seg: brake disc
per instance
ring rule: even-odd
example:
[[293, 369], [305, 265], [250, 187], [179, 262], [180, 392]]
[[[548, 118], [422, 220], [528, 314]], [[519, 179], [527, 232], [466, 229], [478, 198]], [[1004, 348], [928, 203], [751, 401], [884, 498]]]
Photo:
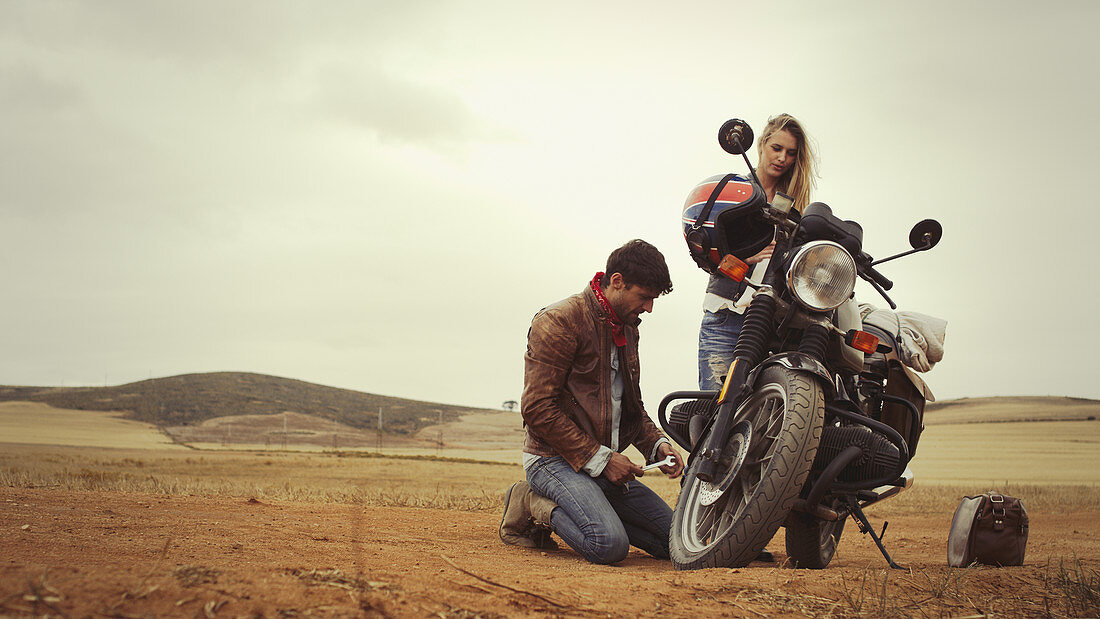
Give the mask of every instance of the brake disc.
[[704, 506], [710, 506], [725, 494], [732, 485], [747, 456], [752, 437], [752, 424], [747, 420], [735, 425], [726, 448], [727, 455], [730, 459], [730, 463], [722, 479], [716, 483], [704, 482], [699, 482], [698, 497], [699, 503]]

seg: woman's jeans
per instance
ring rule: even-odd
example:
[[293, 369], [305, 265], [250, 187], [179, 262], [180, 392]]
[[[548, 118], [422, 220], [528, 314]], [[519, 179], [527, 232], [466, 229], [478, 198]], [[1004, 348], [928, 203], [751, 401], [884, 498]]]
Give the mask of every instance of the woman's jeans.
[[655, 557], [665, 559], [669, 557], [669, 537], [673, 510], [657, 494], [636, 479], [625, 486], [614, 484], [604, 477], [594, 478], [583, 471], [577, 472], [560, 456], [542, 458], [529, 466], [526, 472], [528, 483], [535, 492], [552, 500], [559, 506], [551, 514], [551, 528], [572, 548], [592, 563], [607, 564], [624, 560], [631, 544]]
[[716, 390], [721, 389], [723, 381], [734, 358], [734, 351], [744, 320], [744, 315], [723, 309], [716, 312], [704, 311], [699, 334], [698, 362], [699, 366], [699, 390]]

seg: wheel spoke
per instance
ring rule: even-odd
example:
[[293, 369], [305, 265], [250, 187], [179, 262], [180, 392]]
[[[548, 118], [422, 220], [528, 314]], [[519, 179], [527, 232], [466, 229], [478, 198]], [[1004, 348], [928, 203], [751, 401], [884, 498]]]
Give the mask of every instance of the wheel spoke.
[[698, 521], [695, 534], [700, 541], [705, 541], [711, 538], [714, 532], [714, 523], [717, 510], [711, 506], [701, 508], [704, 513]]
[[760, 411], [756, 414], [753, 420], [754, 430], [760, 431], [769, 426], [773, 423], [773, 417], [777, 407], [782, 402], [778, 402], [774, 399], [770, 398], [762, 403]]
[[784, 416], [785, 408], [779, 405], [774, 412], [779, 414], [770, 416], [768, 426], [764, 433], [770, 436], [769, 433], [775, 431], [773, 438], [777, 437], [779, 432], [782, 430], [782, 423]]

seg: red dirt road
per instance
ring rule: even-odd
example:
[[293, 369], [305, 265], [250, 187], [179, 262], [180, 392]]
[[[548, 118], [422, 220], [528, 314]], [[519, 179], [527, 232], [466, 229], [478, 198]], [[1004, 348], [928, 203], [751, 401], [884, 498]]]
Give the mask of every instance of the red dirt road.
[[[0, 615], [268, 617], [327, 616], [817, 616], [1064, 615], [1082, 611], [1067, 605], [1064, 582], [1076, 555], [1089, 573], [1100, 565], [1099, 513], [1032, 514], [1027, 564], [1019, 568], [946, 568], [945, 548], [949, 514], [891, 516], [886, 506], [870, 517], [876, 527], [888, 516], [887, 545], [906, 571], [888, 570], [873, 543], [849, 522], [834, 565], [823, 571], [796, 570], [758, 563], [746, 568], [675, 572], [670, 565], [633, 550], [627, 560], [616, 566], [590, 566], [568, 549], [545, 553], [501, 545], [495, 533], [500, 514], [318, 503], [262, 502], [247, 499], [59, 491], [47, 489], [0, 488]], [[782, 531], [770, 547], [782, 555]]]

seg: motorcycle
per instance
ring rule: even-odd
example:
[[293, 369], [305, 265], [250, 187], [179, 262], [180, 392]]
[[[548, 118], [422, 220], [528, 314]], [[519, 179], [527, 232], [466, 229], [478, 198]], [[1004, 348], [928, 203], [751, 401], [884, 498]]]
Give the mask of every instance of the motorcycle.
[[[877, 261], [862, 250], [863, 231], [858, 223], [837, 218], [826, 204], [814, 201], [800, 214], [781, 192], [769, 202], [745, 153], [753, 140], [751, 126], [735, 118], [722, 125], [718, 142], [728, 153], [744, 157], [752, 179], [731, 174], [706, 180], [689, 195], [683, 218], [685, 238], [693, 258], [703, 268], [755, 289], [722, 388], [716, 391], [677, 391], [664, 397], [657, 415], [667, 434], [690, 452], [671, 529], [670, 552], [676, 569], [744, 566], [753, 561], [783, 525], [788, 559], [797, 568], [825, 568], [832, 560], [849, 515], [862, 533], [869, 534], [891, 567], [899, 568], [881, 542], [887, 524], [876, 534], [863, 509], [909, 488], [914, 480], [909, 466], [922, 431], [924, 403], [930, 393], [919, 377], [899, 361], [900, 332], [863, 322], [854, 295], [856, 276], [865, 280], [896, 310], [887, 292], [894, 284], [874, 268], [878, 264], [935, 247], [942, 235], [941, 225], [932, 219], [917, 223], [910, 233], [911, 250]], [[775, 240], [774, 252], [760, 281], [749, 281], [747, 259]]]

